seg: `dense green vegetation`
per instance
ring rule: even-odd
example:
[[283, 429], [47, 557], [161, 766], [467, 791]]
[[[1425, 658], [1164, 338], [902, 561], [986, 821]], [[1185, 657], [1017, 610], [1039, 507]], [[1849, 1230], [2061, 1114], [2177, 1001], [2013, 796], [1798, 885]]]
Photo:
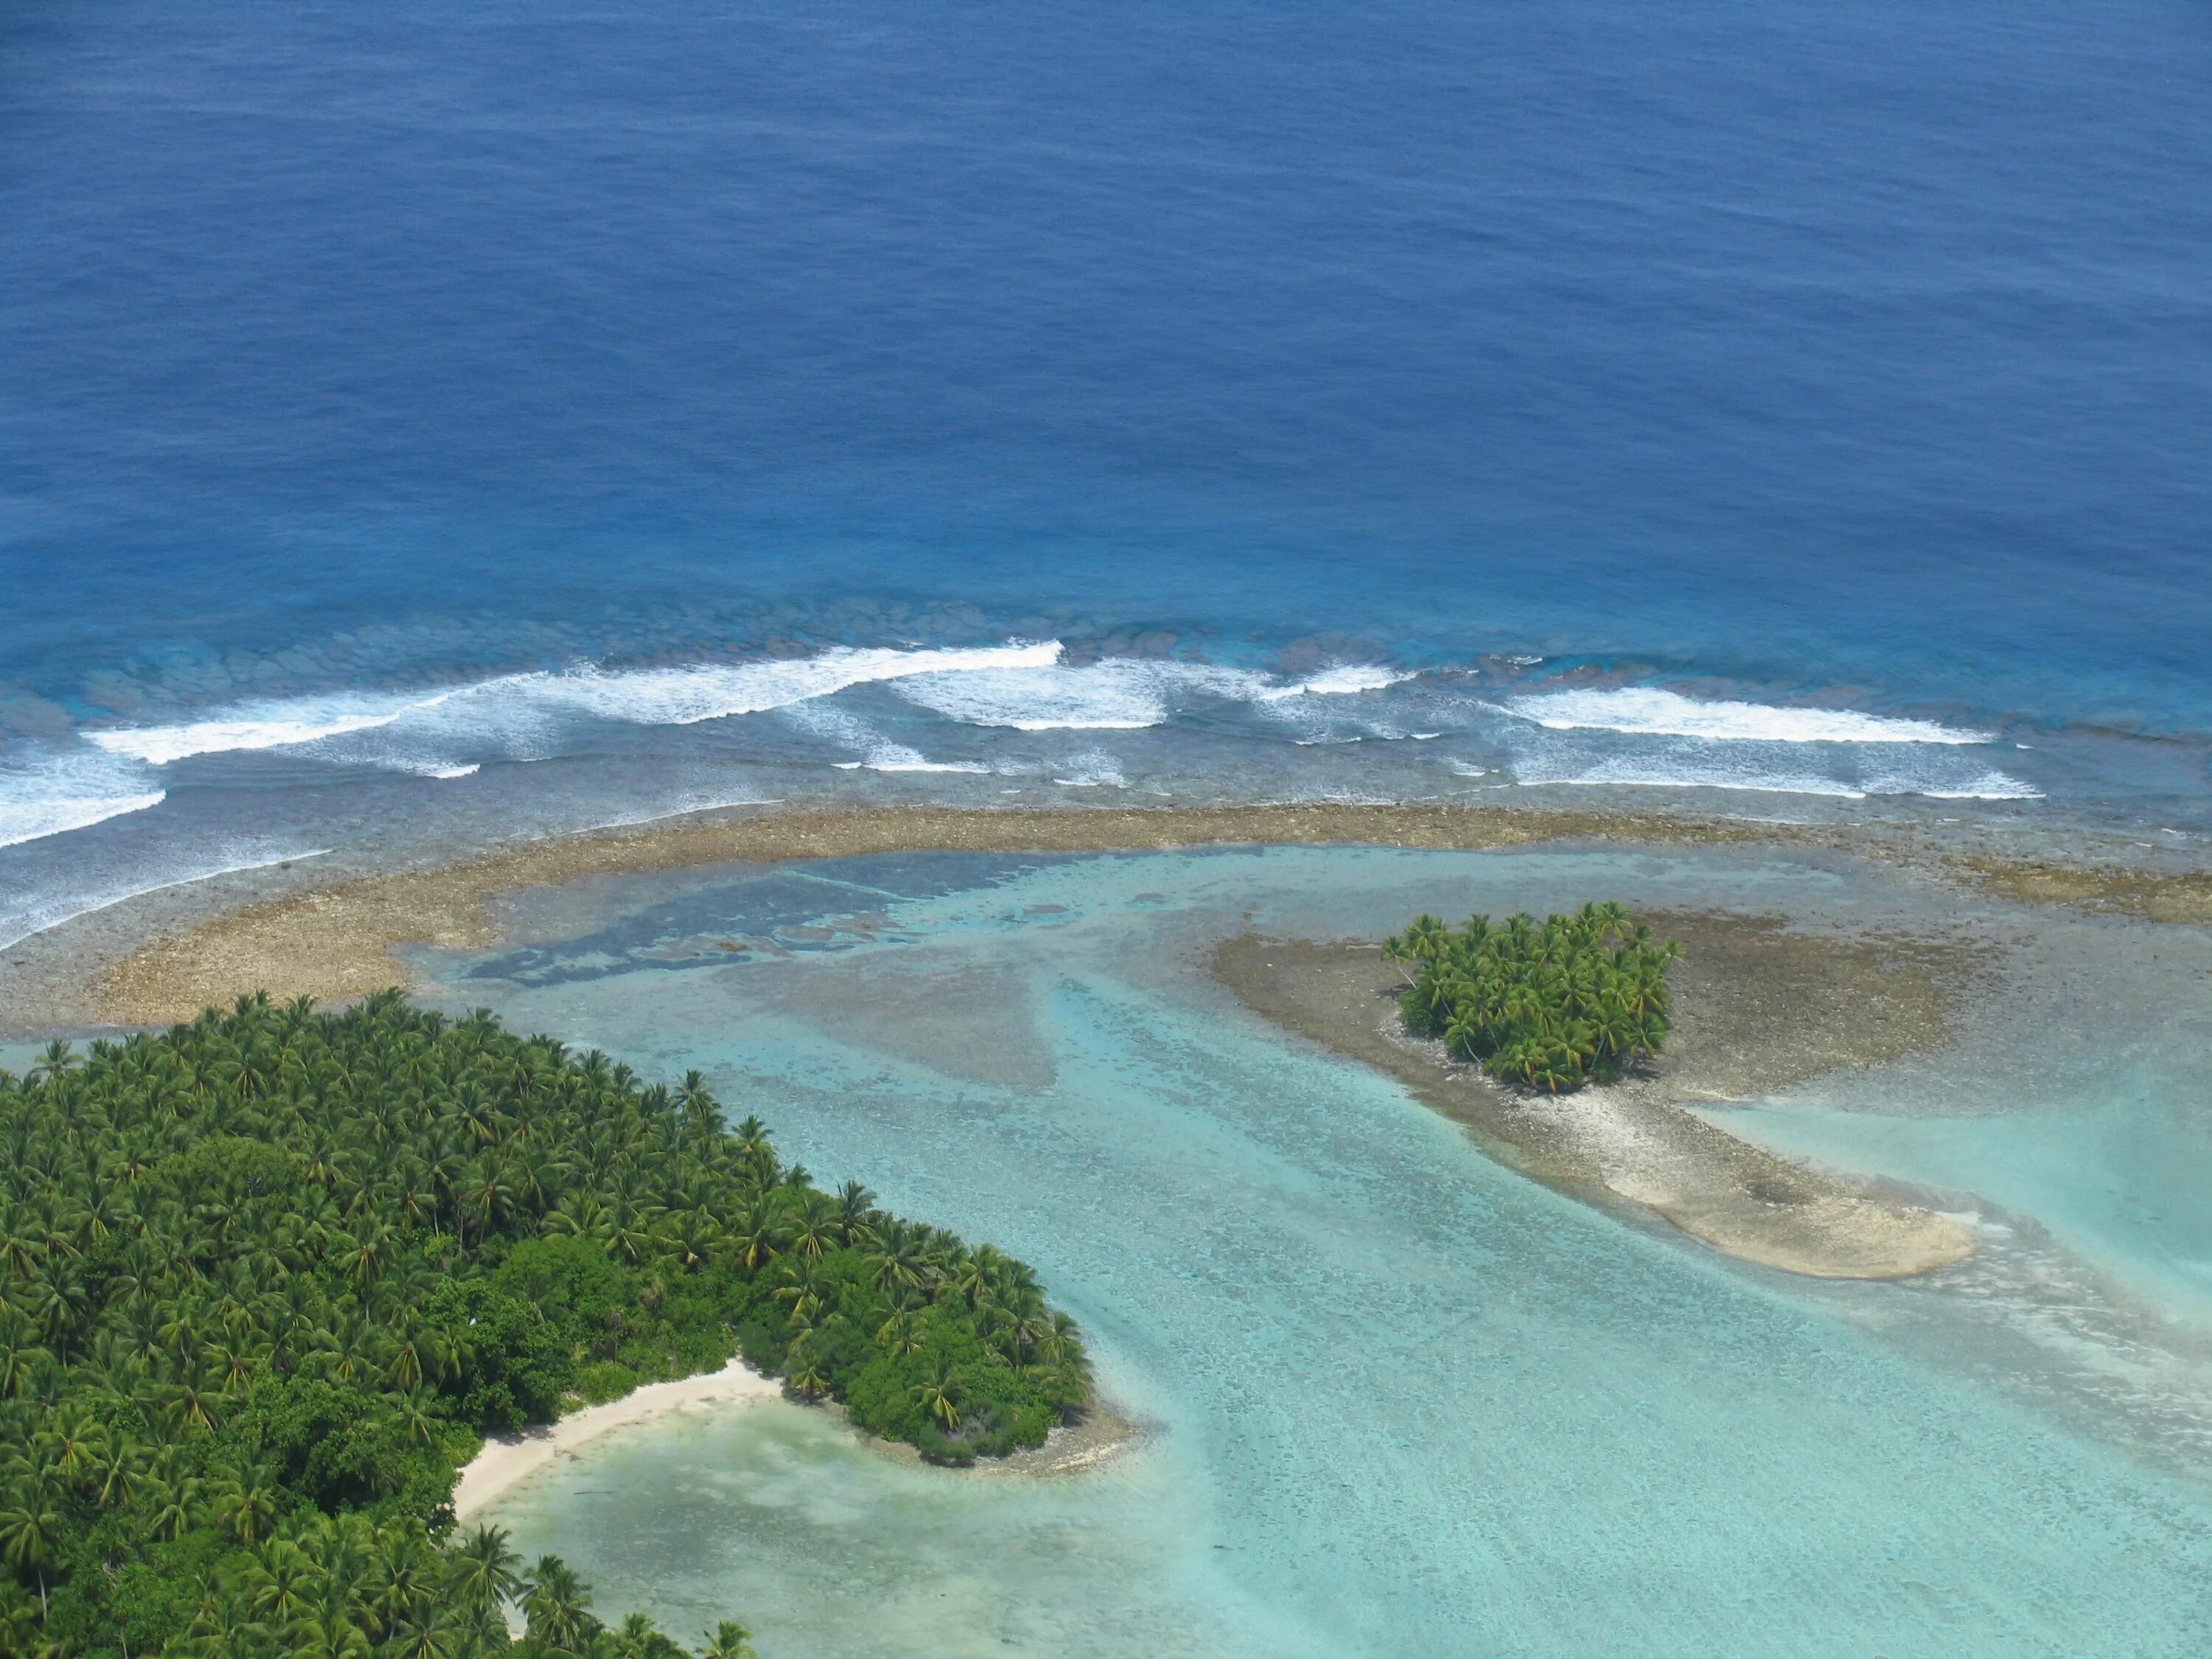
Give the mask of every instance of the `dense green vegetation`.
[[1589, 904], [1571, 915], [1552, 915], [1540, 925], [1523, 914], [1494, 925], [1486, 916], [1472, 916], [1456, 931], [1426, 914], [1384, 943], [1384, 952], [1412, 981], [1401, 1003], [1409, 1028], [1444, 1040], [1450, 1049], [1480, 1062], [1492, 1074], [1556, 1091], [1613, 1079], [1637, 1058], [1662, 1051], [1668, 1028], [1668, 968], [1682, 952], [1673, 941], [1658, 942], [1618, 903]]
[[[505, 1032], [487, 1012], [451, 1022], [388, 993], [337, 1016], [252, 998], [160, 1036], [52, 1048], [24, 1079], [0, 1077], [0, 1653], [115, 1659], [159, 1653], [216, 1659], [466, 1659], [510, 1649], [502, 1604], [527, 1616], [521, 1659], [678, 1659], [683, 1650], [639, 1619], [603, 1628], [574, 1573], [549, 1557], [526, 1574], [495, 1529], [457, 1534], [448, 1506], [455, 1471], [489, 1431], [550, 1419], [565, 1405], [719, 1366], [738, 1350], [802, 1398], [842, 1398], [854, 1421], [951, 1462], [1034, 1444], [1088, 1397], [1087, 1367], [1072, 1322], [1049, 1310], [1024, 1264], [882, 1212], [858, 1184], [830, 1194], [780, 1160], [757, 1120], [729, 1128], [699, 1077], [649, 1088], [606, 1057]], [[706, 1638], [708, 1659], [747, 1650], [733, 1624]]]

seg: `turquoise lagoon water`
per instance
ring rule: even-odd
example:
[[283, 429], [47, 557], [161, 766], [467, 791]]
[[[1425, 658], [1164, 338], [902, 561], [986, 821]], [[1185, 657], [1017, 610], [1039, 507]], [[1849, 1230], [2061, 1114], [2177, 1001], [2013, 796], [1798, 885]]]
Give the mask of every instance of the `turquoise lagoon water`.
[[[515, 920], [549, 944], [434, 962], [449, 994], [665, 1075], [696, 1065], [811, 1168], [1029, 1258], [1091, 1334], [1105, 1395], [1141, 1428], [1131, 1451], [1076, 1480], [998, 1479], [908, 1467], [865, 1449], [825, 1414], [780, 1402], [611, 1436], [514, 1492], [494, 1512], [525, 1551], [566, 1554], [617, 1612], [639, 1606], [681, 1631], [732, 1610], [757, 1628], [768, 1659], [801, 1655], [2185, 1654], [2212, 1642], [2212, 1498], [2202, 1443], [2212, 1402], [2200, 1307], [2173, 1283], [2204, 1224], [2188, 1205], [2130, 1208], [2090, 1183], [2033, 1180], [2035, 1160], [2085, 1117], [2137, 1125], [2094, 1138], [2117, 1182], [2178, 1199], [2206, 1170], [2203, 1142], [2149, 1132], [2202, 1091], [2166, 1054], [2195, 985], [2160, 1000], [2148, 973], [2203, 941], [1992, 910], [1954, 920], [2012, 946], [2010, 969], [1958, 1051], [1765, 1103], [1743, 1115], [1749, 1133], [1800, 1132], [1837, 1161], [1922, 1181], [1983, 1233], [1973, 1263], [1907, 1285], [1820, 1285], [1734, 1264], [1669, 1231], [1611, 1218], [1509, 1173], [1389, 1081], [1278, 1036], [1210, 981], [1206, 947], [1243, 927], [1338, 936], [1411, 908], [1540, 907], [1602, 890], [1647, 903], [1731, 902], [1801, 920], [1925, 916], [1911, 878], [1727, 856], [1276, 851], [1020, 861], [945, 854], [662, 878], [528, 900]], [[2091, 1030], [2126, 1074], [2102, 1096], [2071, 1057]], [[2087, 994], [2067, 966], [2092, 957], [2106, 975]]]

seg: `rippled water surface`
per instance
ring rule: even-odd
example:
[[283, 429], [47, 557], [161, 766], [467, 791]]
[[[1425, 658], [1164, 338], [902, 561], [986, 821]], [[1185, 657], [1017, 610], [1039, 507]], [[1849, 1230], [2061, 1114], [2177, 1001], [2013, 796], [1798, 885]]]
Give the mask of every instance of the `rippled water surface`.
[[[2211, 1639], [2212, 1494], [2202, 1443], [2212, 1403], [2203, 1311], [2154, 1268], [2196, 1220], [2111, 1208], [2085, 1188], [2028, 1182], [1976, 1136], [2039, 1140], [2202, 1107], [2201, 1088], [2160, 1050], [2193, 1017], [2124, 981], [2132, 932], [1990, 914], [1960, 920], [2013, 942], [2018, 983], [1956, 1052], [1813, 1088], [1753, 1116], [1863, 1128], [1843, 1163], [1919, 1180], [1978, 1228], [1983, 1248], [1970, 1267], [1906, 1285], [1820, 1285], [1733, 1265], [1677, 1235], [1611, 1218], [1504, 1171], [1391, 1083], [1286, 1041], [1240, 1010], [1203, 969], [1208, 941], [1249, 927], [1335, 937], [1409, 909], [1553, 905], [1601, 890], [1646, 903], [1727, 903], [1803, 917], [1916, 918], [1925, 902], [1908, 880], [1719, 857], [1284, 851], [1078, 860], [887, 859], [653, 881], [540, 902], [534, 925], [567, 942], [439, 962], [452, 997], [611, 1051], [655, 1074], [703, 1066], [734, 1106], [769, 1118], [790, 1156], [1030, 1259], [1092, 1335], [1107, 1396], [1142, 1426], [1133, 1450], [1089, 1479], [1034, 1482], [915, 1469], [860, 1449], [823, 1414], [780, 1404], [609, 1438], [506, 1499], [495, 1518], [681, 1629], [732, 1607], [762, 1630], [763, 1654], [1495, 1654], [2185, 1655]], [[2097, 1133], [2118, 1180], [2179, 1193], [2212, 1164], [2197, 1142]], [[2065, 1006], [2136, 1068], [2124, 1088], [2006, 1059], [2033, 1024], [2063, 1054], [2069, 1036]], [[2094, 951], [2110, 957], [2110, 1001], [2052, 992], [2051, 963]]]

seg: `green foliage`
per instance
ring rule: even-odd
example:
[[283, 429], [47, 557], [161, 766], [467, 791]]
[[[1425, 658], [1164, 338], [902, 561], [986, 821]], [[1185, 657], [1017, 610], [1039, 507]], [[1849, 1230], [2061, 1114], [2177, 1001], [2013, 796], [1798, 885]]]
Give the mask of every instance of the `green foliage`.
[[[480, 1437], [746, 1355], [800, 1397], [843, 1399], [854, 1421], [952, 1463], [1033, 1444], [1089, 1395], [1080, 1338], [1019, 1261], [884, 1213], [856, 1183], [831, 1194], [782, 1164], [757, 1119], [731, 1127], [696, 1073], [678, 1088], [647, 1087], [605, 1056], [508, 1034], [485, 1012], [452, 1022], [386, 993], [337, 1016], [252, 998], [161, 1035], [51, 1048], [27, 1079], [0, 1080], [0, 1653], [107, 1659], [138, 1655], [470, 1659], [509, 1649], [503, 1604], [523, 1609], [527, 1659], [683, 1659], [680, 1647], [637, 1617], [608, 1627], [591, 1613], [588, 1588], [550, 1558], [526, 1577], [495, 1531], [448, 1537], [453, 1475]], [[702, 1638], [702, 1659], [750, 1654], [744, 1632], [727, 1623]]]
[[1571, 915], [1553, 915], [1540, 925], [1519, 914], [1499, 924], [1474, 915], [1456, 931], [1426, 914], [1384, 943], [1384, 951], [1412, 983], [1401, 1002], [1409, 1028], [1444, 1040], [1451, 1050], [1475, 1060], [1494, 1075], [1556, 1091], [1613, 1079], [1638, 1058], [1661, 1052], [1668, 1030], [1667, 969], [1682, 953], [1674, 942], [1659, 943], [1618, 903], [1589, 904]]

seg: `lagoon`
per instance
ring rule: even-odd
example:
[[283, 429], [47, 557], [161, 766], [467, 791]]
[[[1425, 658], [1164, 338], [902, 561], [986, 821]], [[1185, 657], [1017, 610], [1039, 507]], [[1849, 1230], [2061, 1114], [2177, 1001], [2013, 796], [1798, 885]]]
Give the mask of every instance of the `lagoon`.
[[[601, 1587], [603, 1612], [641, 1607], [678, 1632], [732, 1607], [758, 1631], [763, 1654], [2154, 1654], [2198, 1651], [2211, 1633], [2212, 1497], [2201, 1460], [2212, 1399], [2201, 1313], [2150, 1267], [2170, 1253], [2172, 1218], [2069, 1216], [2066, 1192], [1973, 1146], [2062, 1137], [2069, 1115], [2174, 1113], [2197, 1086], [2161, 1054], [2191, 1021], [2189, 979], [2149, 977], [2149, 956], [2203, 951], [2195, 934], [2029, 915], [1852, 865], [1765, 854], [1278, 849], [1077, 859], [915, 855], [639, 878], [534, 898], [513, 916], [536, 943], [422, 959], [448, 1000], [611, 1051], [653, 1076], [701, 1066], [733, 1112], [758, 1111], [792, 1156], [1029, 1259], [1092, 1339], [1104, 1395], [1141, 1431], [1129, 1452], [1089, 1476], [1036, 1481], [915, 1468], [867, 1450], [824, 1413], [778, 1404], [607, 1437], [516, 1490], [491, 1510], [527, 1553], [557, 1551]], [[1970, 1220], [1982, 1245], [1969, 1264], [1900, 1285], [1820, 1284], [1728, 1261], [1669, 1230], [1600, 1212], [1501, 1168], [1392, 1082], [1286, 1038], [1244, 1011], [1206, 971], [1209, 942], [1245, 930], [1327, 938], [1379, 930], [1414, 910], [1540, 909], [1590, 896], [1952, 931], [2002, 945], [2000, 983], [1967, 994], [1961, 1040], [1942, 1052], [1735, 1108], [1730, 1126], [1782, 1146], [1796, 1132], [1837, 1164], [1923, 1182], [1915, 1194]], [[2148, 1190], [2203, 1170], [2197, 1143], [2106, 1135]], [[2128, 1080], [2086, 1108], [2077, 1091], [2091, 1030]]]

